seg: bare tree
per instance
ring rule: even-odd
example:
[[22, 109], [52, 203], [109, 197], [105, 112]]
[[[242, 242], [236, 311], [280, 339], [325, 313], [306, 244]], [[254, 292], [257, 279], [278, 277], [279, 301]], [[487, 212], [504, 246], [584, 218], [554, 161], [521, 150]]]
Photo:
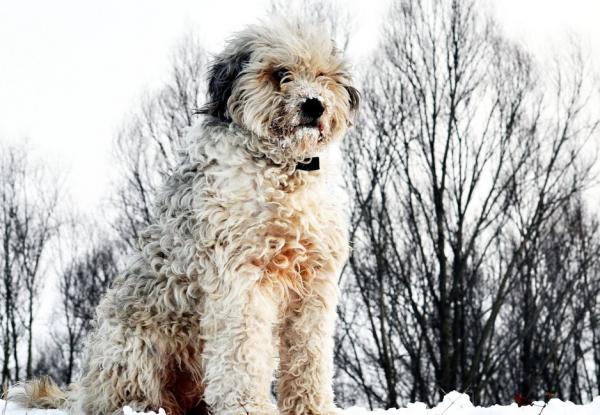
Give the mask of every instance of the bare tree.
[[[18, 297], [21, 289], [21, 282], [18, 278], [15, 271], [17, 258], [13, 249], [14, 233], [14, 219], [18, 205], [17, 194], [17, 182], [11, 179], [13, 173], [21, 163], [23, 155], [12, 149], [3, 149], [0, 175], [1, 197], [0, 204], [2, 211], [2, 244], [3, 272], [1, 297], [3, 302], [3, 325], [2, 329], [3, 351], [2, 384], [6, 384], [18, 377], [19, 369], [19, 362], [16, 353], [16, 345], [20, 334], [17, 329], [17, 315], [16, 308], [19, 301]], [[11, 373], [11, 357], [13, 361], [15, 376]]]
[[81, 256], [73, 258], [72, 262], [63, 270], [59, 286], [65, 324], [65, 333], [63, 339], [58, 346], [63, 346], [66, 359], [66, 367], [64, 383], [69, 384], [72, 380], [87, 334], [90, 330], [95, 314], [95, 309], [103, 295], [110, 286], [118, 271], [118, 256], [113, 243], [109, 240], [103, 240], [100, 245], [92, 247]]
[[56, 249], [56, 272], [58, 276], [58, 303], [53, 315], [55, 323], [50, 330], [52, 339], [47, 342], [36, 363], [34, 371], [37, 374], [51, 374], [55, 380], [67, 385], [71, 383], [78, 369], [85, 342], [94, 320], [96, 307], [116, 276], [121, 265], [123, 244], [116, 240], [105, 232], [102, 225], [87, 217], [70, 213], [61, 230], [60, 241]]
[[[575, 402], [593, 398], [597, 389], [589, 381], [595, 377], [589, 371], [590, 352], [593, 344], [588, 340], [593, 331], [588, 319], [594, 317], [600, 285], [598, 270], [600, 263], [600, 244], [597, 221], [587, 213], [581, 200], [575, 199], [569, 205], [563, 206], [552, 221], [547, 237], [540, 241], [541, 246], [529, 247], [526, 259], [522, 262], [515, 288], [508, 293], [506, 308], [502, 317], [510, 334], [516, 352], [505, 355], [503, 367], [511, 368], [496, 376], [492, 382], [512, 385], [512, 391], [500, 387], [496, 393], [499, 399], [510, 399], [510, 392], [517, 391], [526, 398], [533, 399], [549, 392], [565, 397]], [[499, 385], [491, 385], [490, 389], [497, 389]], [[501, 367], [495, 367], [494, 371], [501, 372]]]
[[25, 376], [29, 377], [32, 373], [34, 337], [33, 333], [34, 309], [39, 289], [43, 281], [44, 273], [43, 260], [56, 233], [60, 224], [57, 214], [57, 208], [60, 194], [57, 177], [44, 165], [31, 160], [26, 146], [8, 146], [3, 148], [0, 160], [0, 228], [2, 232], [2, 245], [0, 255], [3, 259], [3, 284], [0, 293], [3, 304], [3, 360], [2, 379], [3, 383], [18, 380], [21, 375], [18, 349], [22, 334], [26, 336], [26, 351]]
[[[491, 19], [484, 17], [473, 2], [449, 0], [439, 2], [405, 0], [392, 4], [380, 50], [364, 79], [362, 116], [348, 142], [348, 177], [353, 194], [352, 219], [352, 250], [344, 288], [354, 301], [342, 304], [337, 365], [361, 391], [370, 406], [397, 407], [402, 396], [431, 403], [453, 388], [472, 393], [476, 402], [494, 402], [498, 395], [490, 385], [500, 388], [502, 399], [513, 394], [493, 379], [520, 345], [505, 317], [509, 296], [523, 281], [523, 267], [548, 244], [557, 223], [566, 219], [561, 214], [589, 183], [592, 161], [582, 154], [591, 138], [597, 136], [598, 120], [591, 116], [584, 61], [577, 59], [569, 66], [555, 68], [556, 77], [545, 79], [528, 54], [502, 37]], [[560, 285], [572, 295], [574, 286]], [[565, 305], [565, 301], [552, 305], [553, 310]], [[540, 321], [530, 320], [527, 329]]]

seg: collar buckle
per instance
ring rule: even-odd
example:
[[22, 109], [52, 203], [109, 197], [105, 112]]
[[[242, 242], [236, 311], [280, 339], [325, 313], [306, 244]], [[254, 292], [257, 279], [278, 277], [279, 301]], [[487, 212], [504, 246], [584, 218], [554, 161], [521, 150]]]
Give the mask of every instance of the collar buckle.
[[319, 157], [313, 157], [305, 159], [301, 162], [298, 162], [296, 166], [296, 170], [311, 171], [319, 170], [320, 168], [320, 162]]

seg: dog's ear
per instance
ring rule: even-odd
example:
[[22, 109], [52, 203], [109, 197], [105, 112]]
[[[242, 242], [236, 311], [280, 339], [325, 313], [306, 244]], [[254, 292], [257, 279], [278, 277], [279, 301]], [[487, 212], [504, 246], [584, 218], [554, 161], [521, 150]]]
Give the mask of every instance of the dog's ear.
[[217, 57], [210, 67], [208, 74], [208, 103], [201, 108], [198, 113], [211, 115], [223, 121], [231, 121], [227, 109], [227, 103], [231, 95], [234, 82], [242, 70], [244, 66], [250, 59], [250, 51], [244, 51], [235, 54], [231, 54]]
[[358, 109], [360, 101], [360, 94], [358, 90], [352, 86], [348, 85], [344, 85], [344, 87], [349, 95], [349, 99], [350, 109], [353, 111], [359, 110]]

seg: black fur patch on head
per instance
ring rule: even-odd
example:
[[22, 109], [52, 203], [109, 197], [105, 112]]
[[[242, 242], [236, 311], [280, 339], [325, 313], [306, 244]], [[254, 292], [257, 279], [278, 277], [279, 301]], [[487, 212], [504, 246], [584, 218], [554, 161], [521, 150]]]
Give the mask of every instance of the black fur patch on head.
[[355, 112], [358, 108], [360, 101], [360, 95], [359, 91], [355, 88], [351, 86], [347, 85], [344, 85], [344, 87], [348, 93], [349, 95], [349, 99], [350, 109]]
[[210, 67], [208, 74], [208, 95], [209, 101], [197, 113], [211, 115], [223, 121], [231, 121], [227, 111], [227, 102], [231, 95], [234, 82], [245, 65], [250, 59], [251, 51], [245, 51], [240, 53], [217, 57]]

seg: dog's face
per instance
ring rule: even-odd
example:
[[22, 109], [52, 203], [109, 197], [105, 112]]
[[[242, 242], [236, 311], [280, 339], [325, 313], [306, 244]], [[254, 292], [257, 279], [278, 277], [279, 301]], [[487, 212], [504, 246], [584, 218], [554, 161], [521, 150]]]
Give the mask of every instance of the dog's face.
[[252, 132], [257, 142], [251, 143], [268, 157], [276, 161], [299, 160], [315, 155], [327, 144], [341, 137], [350, 124], [360, 96], [352, 84], [345, 62], [329, 37], [321, 33], [318, 28], [305, 27], [300, 24], [284, 21], [270, 27], [250, 27], [230, 41], [224, 52], [216, 58], [209, 72], [209, 102], [202, 111], [226, 122], [233, 122]]

